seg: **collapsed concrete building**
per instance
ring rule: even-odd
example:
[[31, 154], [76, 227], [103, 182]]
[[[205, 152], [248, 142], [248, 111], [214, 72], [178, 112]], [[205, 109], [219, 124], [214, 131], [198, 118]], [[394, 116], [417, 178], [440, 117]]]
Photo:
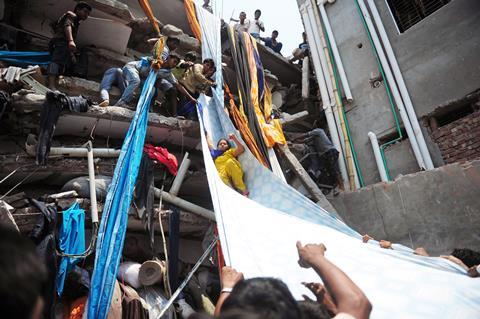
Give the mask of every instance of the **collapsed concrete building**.
[[[280, 116], [289, 145], [276, 150], [282, 169], [289, 183], [331, 213], [338, 214], [345, 222], [361, 232], [414, 247], [424, 246], [434, 253], [444, 253], [458, 246], [476, 248], [480, 242], [475, 226], [479, 221], [480, 157], [478, 108], [480, 83], [478, 65], [479, 27], [479, 7], [473, 0], [438, 1], [447, 5], [434, 13], [426, 15], [417, 25], [404, 21], [401, 14], [390, 16], [394, 2], [376, 1], [411, 97], [432, 164], [418, 164], [403, 119], [397, 120], [398, 106], [389, 103], [389, 92], [384, 90], [388, 78], [378, 68], [369, 40], [370, 34], [361, 27], [362, 20], [355, 10], [355, 0], [330, 4], [320, 1], [298, 0], [310, 44], [310, 62], [304, 61], [303, 70], [260, 44], [259, 50], [273, 93], [273, 103]], [[26, 198], [42, 198], [64, 211], [76, 201], [89, 212], [91, 206], [88, 184], [88, 163], [85, 143], [90, 140], [93, 144], [94, 165], [98, 189], [100, 214], [109, 180], [113, 174], [119, 151], [135, 111], [114, 106], [103, 108], [93, 106], [85, 113], [63, 112], [58, 119], [47, 167], [35, 165], [35, 146], [41, 108], [45, 100], [45, 78], [38, 67], [20, 71], [13, 80], [0, 82], [1, 89], [11, 93], [9, 108], [1, 113], [0, 159], [1, 199], [9, 204], [12, 217], [22, 233], [31, 231], [40, 213]], [[182, 163], [187, 163], [181, 187], [172, 185], [173, 178], [159, 165], [154, 170], [155, 196], [180, 209], [180, 261], [188, 268], [203, 254], [202, 242], [213, 221], [213, 209], [202, 157], [198, 122], [160, 115], [161, 100], [150, 112], [146, 142], [166, 148]], [[137, 1], [89, 0], [94, 10], [92, 16], [81, 25], [78, 41], [89, 61], [83, 77], [66, 76], [60, 79], [59, 89], [70, 96], [81, 95], [100, 103], [98, 94], [101, 77], [108, 68], [121, 66], [150, 52], [145, 40], [155, 35]], [[4, 0], [3, 22], [0, 26], [2, 42], [10, 51], [46, 51], [51, 34], [49, 24], [75, 5], [75, 1], [25, 0], [13, 3]], [[349, 140], [340, 135], [337, 139], [344, 168], [344, 191], [331, 191], [333, 187], [316, 183], [309, 174], [305, 146], [295, 141], [298, 136], [320, 126], [332, 136], [347, 125]], [[330, 46], [336, 45], [351, 89], [351, 99], [342, 87], [343, 79], [336, 83], [344, 106], [345, 124], [335, 110], [333, 127], [329, 122], [325, 96], [319, 86], [321, 70], [329, 72], [319, 55], [327, 46], [320, 41], [319, 25], [324, 27], [323, 37], [335, 36], [329, 39]], [[182, 0], [151, 3], [163, 34], [180, 38], [179, 54], [200, 50], [200, 44], [192, 35]], [[126, 259], [141, 261], [150, 259], [149, 240], [136, 207], [132, 207], [124, 253]], [[446, 24], [453, 17], [462, 23], [463, 46], [454, 53], [447, 51], [460, 41]], [[155, 204], [156, 212], [167, 230], [170, 209]], [[383, 154], [383, 160], [377, 159], [368, 134], [371, 130]], [[160, 224], [156, 223], [155, 251], [161, 256]], [[226, 74], [233, 72], [233, 63], [227, 52], [224, 58]], [[449, 37], [431, 36], [440, 30]], [[118, 98], [121, 93], [114, 90], [111, 97]], [[346, 16], [352, 24], [344, 24]], [[347, 170], [350, 164], [352, 176]]]

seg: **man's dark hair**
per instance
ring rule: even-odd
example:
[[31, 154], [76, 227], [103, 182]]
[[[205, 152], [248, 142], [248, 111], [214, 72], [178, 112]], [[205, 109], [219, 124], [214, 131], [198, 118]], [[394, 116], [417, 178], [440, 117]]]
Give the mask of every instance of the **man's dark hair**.
[[81, 1], [77, 3], [74, 9], [74, 12], [78, 10], [86, 9], [90, 12], [92, 11], [92, 7], [87, 3], [83, 1]]
[[275, 30], [271, 33], [276, 33], [278, 36], [279, 32], [276, 30]]
[[30, 319], [47, 277], [47, 273], [44, 265], [39, 260], [32, 242], [15, 231], [0, 224], [0, 313], [3, 318]]
[[215, 66], [215, 61], [214, 63], [213, 59], [208, 58], [203, 60], [203, 64], [208, 64], [210, 68], [214, 68]]
[[304, 319], [329, 319], [333, 316], [330, 315], [328, 311], [323, 304], [310, 300], [305, 300], [301, 301], [298, 301], [298, 305], [301, 313], [301, 318]]
[[185, 57], [186, 59], [189, 58], [194, 61], [198, 60], [197, 59], [197, 55], [196, 52], [191, 51], [187, 53], [186, 53]]
[[262, 14], [260, 13], [262, 13], [260, 9], [256, 9], [258, 10], [255, 10], [255, 14], [258, 13]]
[[179, 43], [180, 45], [180, 41], [179, 38], [175, 37], [168, 37], [167, 39], [167, 43], [174, 43], [178, 45]]
[[173, 53], [170, 53], [169, 56], [169, 58], [173, 59], [177, 61], [177, 63], [180, 62], [181, 58], [177, 55]]
[[238, 282], [233, 289], [229, 297], [222, 306], [222, 311], [245, 310], [250, 310], [261, 318], [290, 319], [301, 318], [300, 310], [294, 298], [285, 283], [275, 278], [254, 278]]
[[453, 256], [461, 260], [466, 266], [471, 267], [475, 266], [480, 264], [480, 253], [467, 248], [461, 249], [455, 248], [451, 254]]

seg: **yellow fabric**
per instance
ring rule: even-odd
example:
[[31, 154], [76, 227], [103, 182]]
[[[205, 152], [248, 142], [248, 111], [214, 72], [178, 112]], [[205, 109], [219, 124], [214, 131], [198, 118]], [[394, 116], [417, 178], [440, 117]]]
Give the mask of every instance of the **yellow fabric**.
[[248, 126], [248, 121], [244, 113], [239, 110], [235, 104], [234, 99], [227, 84], [224, 85], [225, 92], [229, 98], [229, 106], [228, 110], [234, 122], [236, 127], [240, 132], [245, 143], [252, 153], [257, 159], [261, 164], [268, 168], [268, 164], [266, 160], [262, 154], [255, 139], [252, 134]]
[[184, 5], [186, 10], [187, 16], [187, 18], [193, 33], [198, 40], [201, 41], [201, 35], [200, 26], [197, 19], [195, 10], [195, 6], [192, 0], [184, 0]]
[[266, 83], [265, 86], [264, 109], [265, 123], [262, 127], [264, 133], [270, 141], [270, 143], [277, 144], [286, 145], [286, 139], [284, 135], [280, 120], [271, 118], [272, 108], [272, 94], [270, 89]]
[[158, 35], [160, 35], [160, 29], [159, 29], [157, 21], [158, 21], [154, 16], [153, 11], [150, 5], [148, 0], [138, 0], [139, 3], [145, 13], [150, 21], [153, 27], [157, 34]]
[[245, 191], [246, 187], [243, 180], [243, 170], [240, 164], [233, 154], [236, 148], [231, 148], [215, 159], [215, 165], [218, 171], [220, 177], [225, 184], [230, 186], [240, 191]]
[[258, 81], [257, 72], [254, 55], [254, 50], [258, 52], [256, 40], [253, 37], [249, 36], [245, 38], [247, 45], [247, 56], [251, 79], [251, 95], [252, 101], [259, 124], [262, 130], [262, 135], [266, 145], [268, 148], [272, 148], [276, 143], [281, 144], [287, 144], [280, 124], [278, 120], [272, 120], [270, 117], [272, 107], [271, 106], [272, 101], [271, 92], [266, 84], [264, 90], [265, 94], [263, 112], [260, 106], [260, 102], [258, 98]]
[[167, 38], [163, 36], [157, 40], [157, 41], [154, 47], [153, 54], [153, 58], [152, 67], [157, 70], [161, 68], [161, 67], [164, 62], [161, 57], [165, 47]]

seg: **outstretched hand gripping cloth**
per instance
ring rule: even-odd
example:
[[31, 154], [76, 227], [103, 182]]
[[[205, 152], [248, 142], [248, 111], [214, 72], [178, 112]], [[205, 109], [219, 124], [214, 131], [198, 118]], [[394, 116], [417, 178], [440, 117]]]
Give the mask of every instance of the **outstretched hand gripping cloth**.
[[[300, 269], [297, 263], [298, 258], [295, 243], [298, 239], [305, 243], [323, 243], [327, 246], [326, 256], [352, 278], [355, 283], [363, 290], [373, 305], [372, 318], [480, 318], [480, 280], [468, 277], [462, 268], [442, 258], [415, 256], [411, 248], [395, 244], [393, 250], [381, 249], [376, 241], [362, 242], [360, 234], [284, 183], [255, 159], [247, 149], [239, 158], [245, 173], [245, 180], [251, 196], [246, 198], [227, 186], [220, 180], [209, 151], [204, 133], [204, 129], [214, 141], [236, 130], [223, 109], [222, 75], [217, 71], [216, 78], [217, 87], [211, 99], [204, 96], [200, 97], [199, 115], [201, 127], [203, 153], [209, 185], [216, 216], [221, 244], [226, 263], [243, 272], [246, 278], [269, 276], [280, 278], [288, 285], [295, 297], [301, 299], [302, 294], [310, 294], [300, 282], [321, 281], [312, 269]], [[220, 20], [204, 10], [197, 10], [197, 16], [200, 22], [203, 58], [213, 58], [217, 65], [221, 64], [220, 35]]]

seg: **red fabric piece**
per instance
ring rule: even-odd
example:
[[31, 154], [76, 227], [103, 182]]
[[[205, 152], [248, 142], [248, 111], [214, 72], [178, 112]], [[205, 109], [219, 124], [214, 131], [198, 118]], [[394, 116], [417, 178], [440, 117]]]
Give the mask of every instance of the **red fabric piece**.
[[144, 151], [151, 159], [159, 162], [166, 166], [168, 170], [173, 176], [177, 176], [178, 167], [178, 163], [177, 159], [174, 154], [169, 153], [167, 149], [159, 146], [154, 146], [150, 144], [144, 144]]

